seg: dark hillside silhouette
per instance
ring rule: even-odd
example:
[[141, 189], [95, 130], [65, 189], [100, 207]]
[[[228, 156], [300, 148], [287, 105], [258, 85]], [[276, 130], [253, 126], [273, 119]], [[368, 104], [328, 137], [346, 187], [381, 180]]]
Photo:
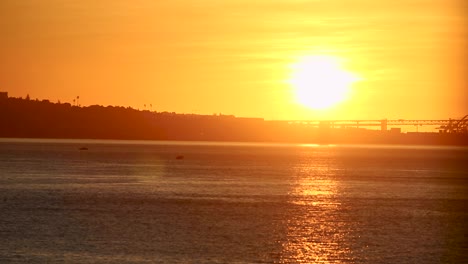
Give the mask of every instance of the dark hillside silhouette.
[[302, 124], [291, 124], [280, 121], [266, 121], [260, 118], [240, 118], [230, 115], [211, 115], [177, 114], [173, 112], [153, 112], [146, 110], [141, 111], [128, 107], [103, 106], [95, 105], [84, 107], [67, 103], [53, 103], [48, 100], [30, 100], [28, 95], [25, 99], [8, 97], [7, 93], [0, 93], [0, 137], [23, 138], [68, 138], [97, 139], [129, 139], [152, 140], [231, 141], [283, 142], [331, 144], [345, 143], [408, 144], [435, 144], [468, 145], [468, 138], [466, 134], [457, 135], [432, 133], [392, 133], [388, 131], [369, 130], [361, 128], [334, 129], [327, 127], [314, 127]]
[[260, 132], [264, 123], [263, 119], [253, 118], [238, 118], [228, 115], [205, 115], [179, 114], [167, 112], [151, 112], [147, 110], [141, 111], [130, 108], [109, 106], [105, 107], [97, 105], [85, 107], [73, 106], [68, 103], [52, 103], [47, 100], [31, 100], [11, 97], [0, 99], [0, 137], [41, 138], [84, 138], [107, 139], [142, 139], [165, 140], [260, 140], [258, 132], [256, 138], [254, 131]]

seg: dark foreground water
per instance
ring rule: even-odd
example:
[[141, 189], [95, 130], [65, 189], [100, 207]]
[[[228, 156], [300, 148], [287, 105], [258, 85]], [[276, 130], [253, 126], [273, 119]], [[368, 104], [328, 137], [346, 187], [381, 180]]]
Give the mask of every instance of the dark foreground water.
[[[468, 263], [468, 148], [364, 146], [321, 146], [190, 143], [103, 141], [40, 141], [0, 140], [0, 263], [335, 263]], [[77, 150], [85, 145], [89, 150]], [[179, 155], [184, 155], [184, 159], [175, 159]]]

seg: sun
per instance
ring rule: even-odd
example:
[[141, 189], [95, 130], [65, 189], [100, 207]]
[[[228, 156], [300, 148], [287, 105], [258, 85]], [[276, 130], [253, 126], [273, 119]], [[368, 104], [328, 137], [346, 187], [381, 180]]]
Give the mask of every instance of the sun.
[[297, 101], [301, 104], [312, 109], [325, 109], [330, 108], [344, 101], [348, 98], [352, 84], [359, 79], [356, 75], [349, 71], [345, 70], [342, 66], [338, 57], [330, 56], [306, 56], [291, 66], [292, 70], [292, 74], [289, 80], [290, 85], [294, 88]]

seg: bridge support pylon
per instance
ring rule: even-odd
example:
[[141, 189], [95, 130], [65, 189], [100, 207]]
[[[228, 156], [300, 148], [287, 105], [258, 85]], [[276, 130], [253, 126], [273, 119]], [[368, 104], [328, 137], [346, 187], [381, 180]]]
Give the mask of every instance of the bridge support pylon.
[[387, 131], [387, 119], [384, 119], [380, 121], [381, 125], [381, 131]]

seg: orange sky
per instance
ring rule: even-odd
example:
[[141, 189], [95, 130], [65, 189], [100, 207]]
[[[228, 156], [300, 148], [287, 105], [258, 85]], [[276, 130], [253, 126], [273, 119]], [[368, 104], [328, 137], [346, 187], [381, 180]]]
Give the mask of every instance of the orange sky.
[[[454, 118], [468, 114], [468, 55], [467, 2], [463, 0], [402, 0], [386, 1], [364, 0], [354, 1], [320, 0], [311, 1], [299, 0], [183, 0], [160, 1], [148, 0], [1, 0], [0, 5], [0, 89], [16, 97], [29, 95], [33, 98], [70, 102], [79, 94], [81, 104], [122, 105], [143, 109], [144, 104], [153, 104], [153, 110], [206, 114], [219, 113], [270, 119], [315, 119]], [[360, 76], [361, 80], [352, 86], [351, 96], [345, 101], [329, 109], [311, 110], [297, 103], [292, 87], [287, 83], [291, 65], [306, 55], [327, 55], [340, 58], [348, 70]]]

